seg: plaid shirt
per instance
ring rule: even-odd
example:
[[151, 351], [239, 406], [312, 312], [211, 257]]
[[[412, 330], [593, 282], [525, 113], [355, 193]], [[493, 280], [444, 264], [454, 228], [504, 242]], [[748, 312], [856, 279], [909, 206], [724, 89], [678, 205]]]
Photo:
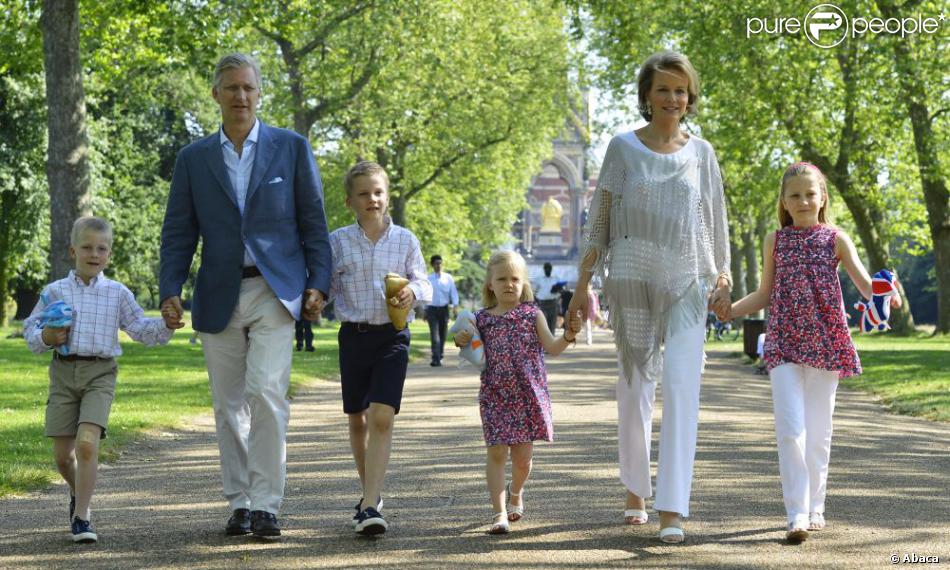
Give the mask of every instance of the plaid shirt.
[[[122, 354], [118, 338], [118, 329], [124, 330], [132, 339], [150, 346], [167, 343], [175, 331], [166, 328], [162, 318], [146, 318], [142, 309], [136, 302], [130, 290], [122, 284], [104, 277], [102, 272], [87, 285], [70, 270], [69, 276], [50, 284], [42, 292], [50, 303], [61, 300], [70, 305], [74, 311], [72, 324], [70, 328], [68, 346], [70, 354], [111, 358]], [[24, 323], [24, 337], [31, 351], [37, 354], [52, 349], [42, 341], [42, 329], [38, 327], [39, 318], [45, 307], [41, 299]]]
[[333, 262], [329, 298], [334, 300], [334, 311], [338, 320], [345, 322], [364, 322], [372, 324], [390, 323], [384, 289], [384, 276], [391, 272], [408, 278], [417, 302], [430, 302], [432, 297], [432, 288], [426, 274], [426, 268], [418, 239], [408, 230], [394, 224], [387, 218], [388, 227], [376, 243], [370, 241], [358, 224], [342, 227], [330, 234]]

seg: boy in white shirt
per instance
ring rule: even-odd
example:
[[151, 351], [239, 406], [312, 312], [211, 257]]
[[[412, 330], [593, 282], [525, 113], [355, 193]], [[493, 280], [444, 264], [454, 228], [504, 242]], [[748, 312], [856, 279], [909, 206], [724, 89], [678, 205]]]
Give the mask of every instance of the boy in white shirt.
[[[76, 264], [68, 276], [45, 286], [40, 300], [24, 323], [24, 337], [30, 350], [37, 354], [62, 346], [69, 347], [65, 354], [55, 350], [49, 368], [50, 385], [45, 418], [45, 434], [53, 439], [53, 451], [58, 470], [70, 487], [69, 519], [74, 543], [92, 543], [98, 540], [90, 522], [90, 504], [97, 477], [99, 440], [105, 438], [116, 383], [117, 367], [115, 358], [122, 353], [118, 340], [118, 330], [123, 330], [134, 340], [150, 345], [167, 344], [173, 333], [160, 318], [147, 318], [127, 287], [102, 275], [110, 260], [113, 237], [111, 225], [101, 218], [88, 216], [77, 219], [72, 227], [70, 253]], [[42, 318], [45, 306], [61, 300], [72, 308], [73, 316], [70, 327], [56, 328], [45, 326]]]

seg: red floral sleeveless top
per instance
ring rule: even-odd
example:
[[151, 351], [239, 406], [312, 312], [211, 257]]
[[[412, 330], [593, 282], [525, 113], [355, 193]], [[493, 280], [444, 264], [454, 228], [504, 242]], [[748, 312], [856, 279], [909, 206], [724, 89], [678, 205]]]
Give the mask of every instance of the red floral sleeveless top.
[[861, 374], [861, 365], [848, 328], [837, 269], [839, 262], [835, 252], [836, 229], [820, 224], [807, 228], [786, 227], [777, 231], [774, 250], [775, 274], [769, 305], [769, 315], [763, 357], [768, 370], [785, 363], [797, 363], [819, 369], [839, 372], [839, 379]]

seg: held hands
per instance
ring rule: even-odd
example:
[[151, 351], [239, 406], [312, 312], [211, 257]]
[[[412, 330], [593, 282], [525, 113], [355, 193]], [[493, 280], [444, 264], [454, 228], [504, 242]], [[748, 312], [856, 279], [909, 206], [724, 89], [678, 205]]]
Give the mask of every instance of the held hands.
[[721, 285], [715, 290], [710, 299], [709, 304], [715, 312], [717, 317], [721, 321], [727, 321], [732, 319], [732, 305], [728, 286]]
[[306, 289], [304, 293], [304, 303], [302, 309], [302, 316], [304, 319], [312, 321], [317, 320], [324, 307], [325, 302], [325, 298], [322, 292], [316, 289]]
[[178, 296], [172, 296], [163, 300], [160, 306], [162, 317], [165, 323], [166, 328], [174, 330], [179, 329], [185, 326], [183, 319], [183, 315], [184, 311], [182, 307], [180, 297]]
[[[575, 311], [570, 313], [570, 317], [568, 323], [568, 329], [572, 334], [575, 339], [583, 327], [583, 322], [581, 310], [579, 309]], [[567, 340], [566, 333], [565, 335], [565, 340]]]
[[[574, 316], [578, 315], [582, 322], [586, 321], [588, 313], [588, 299], [586, 293], [576, 293], [570, 301], [567, 313], [571, 315], [570, 323], [573, 323]], [[582, 324], [575, 329], [574, 328], [575, 334], [581, 330]]]
[[70, 329], [68, 327], [62, 328], [46, 327], [42, 329], [42, 340], [47, 346], [54, 347], [67, 344]]

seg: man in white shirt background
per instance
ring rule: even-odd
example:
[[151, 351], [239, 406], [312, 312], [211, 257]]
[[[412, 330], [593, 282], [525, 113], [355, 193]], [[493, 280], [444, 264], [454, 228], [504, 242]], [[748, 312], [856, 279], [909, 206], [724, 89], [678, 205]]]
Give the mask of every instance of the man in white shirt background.
[[547, 322], [550, 331], [554, 333], [556, 327], [560, 294], [553, 291], [554, 286], [557, 284], [558, 280], [552, 276], [552, 266], [550, 262], [545, 262], [543, 266], [544, 275], [536, 279], [533, 285], [536, 300]]
[[459, 304], [459, 300], [457, 288], [451, 275], [442, 271], [442, 257], [438, 254], [431, 256], [430, 261], [433, 271], [428, 277], [433, 289], [432, 302], [426, 307], [426, 319], [429, 325], [431, 342], [432, 359], [430, 365], [434, 367], [441, 366], [441, 362], [444, 352], [444, 347], [450, 310]]

